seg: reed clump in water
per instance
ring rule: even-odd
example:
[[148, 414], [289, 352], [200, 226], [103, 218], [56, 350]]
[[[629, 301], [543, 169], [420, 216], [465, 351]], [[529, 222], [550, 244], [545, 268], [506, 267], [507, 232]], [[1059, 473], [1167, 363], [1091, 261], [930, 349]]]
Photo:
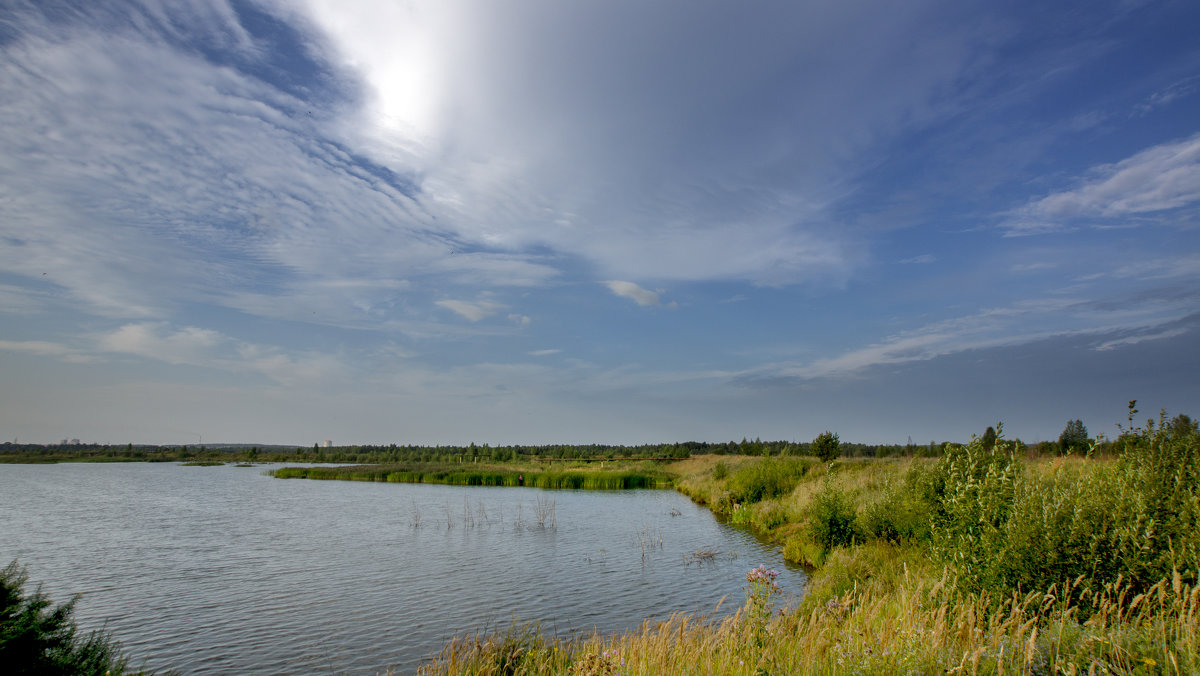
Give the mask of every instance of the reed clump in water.
[[385, 465], [365, 465], [361, 466], [313, 467], [291, 467], [276, 469], [270, 473], [277, 478], [300, 478], [330, 480], [372, 481], [398, 483], [422, 483], [467, 486], [521, 486], [551, 489], [617, 490], [644, 488], [669, 488], [672, 484], [672, 476], [661, 470], [635, 469], [620, 471], [591, 470], [587, 471], [535, 471], [512, 469], [462, 469], [444, 466], [429, 466], [401, 467]]

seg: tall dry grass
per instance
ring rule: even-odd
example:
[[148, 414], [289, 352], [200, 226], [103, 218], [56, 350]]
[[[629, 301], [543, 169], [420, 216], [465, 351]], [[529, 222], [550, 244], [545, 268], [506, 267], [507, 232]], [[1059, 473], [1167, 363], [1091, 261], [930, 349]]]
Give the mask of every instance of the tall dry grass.
[[[551, 637], [535, 627], [514, 627], [498, 634], [458, 638], [418, 672], [427, 676], [438, 674], [626, 674], [892, 674], [896, 673], [1025, 674], [1200, 674], [1200, 590], [1174, 576], [1139, 594], [1118, 581], [1091, 592], [1071, 585], [997, 599], [985, 591], [969, 595], [959, 591], [947, 568], [941, 577], [913, 572], [903, 566], [902, 583], [888, 588], [856, 587], [837, 597], [807, 601], [794, 611], [774, 614], [760, 635], [746, 617], [747, 609], [719, 621], [684, 614], [619, 635], [576, 639]], [[1080, 603], [1084, 594], [1089, 611], [1084, 619]]]

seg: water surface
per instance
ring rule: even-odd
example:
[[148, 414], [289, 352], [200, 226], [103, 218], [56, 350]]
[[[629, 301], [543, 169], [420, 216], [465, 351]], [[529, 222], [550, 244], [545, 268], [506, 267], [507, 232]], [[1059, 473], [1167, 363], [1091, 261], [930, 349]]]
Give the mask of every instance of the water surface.
[[[539, 621], [552, 632], [632, 630], [646, 619], [663, 619], [677, 611], [711, 614], [724, 597], [723, 613], [742, 603], [745, 571], [760, 564], [779, 569], [786, 597], [802, 593], [803, 572], [785, 566], [778, 552], [742, 530], [724, 524], [680, 494], [665, 490], [603, 492], [273, 479], [263, 474], [265, 468], [189, 467], [163, 463], [65, 464], [51, 465], [0, 465], [0, 566], [16, 557], [56, 603], [82, 592], [75, 616], [85, 628], [107, 627], [137, 663], [187, 674], [376, 674], [389, 668], [409, 674], [453, 635], [507, 626], [512, 620]], [[698, 549], [716, 553], [705, 561], [694, 561]]]

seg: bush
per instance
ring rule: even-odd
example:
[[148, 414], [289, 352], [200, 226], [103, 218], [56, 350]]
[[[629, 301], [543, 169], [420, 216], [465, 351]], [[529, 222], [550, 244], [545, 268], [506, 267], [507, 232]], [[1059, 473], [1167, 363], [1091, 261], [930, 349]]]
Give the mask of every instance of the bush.
[[1195, 525], [1200, 522], [1200, 439], [1194, 430], [1160, 426], [1127, 432], [1120, 440], [1125, 449], [1114, 463], [1087, 461], [1077, 465], [1056, 466], [1049, 476], [1028, 476], [1002, 443], [989, 452], [979, 440], [948, 452], [936, 469], [916, 482], [932, 504], [934, 516], [932, 542], [934, 553], [957, 569], [961, 581], [971, 587], [999, 591], [1042, 589], [1069, 581], [1094, 589], [1121, 576], [1133, 591], [1143, 591], [1162, 579], [1178, 575], [1181, 582], [1193, 584], [1200, 578], [1200, 535]]
[[909, 540], [927, 540], [930, 534], [929, 527], [931, 512], [928, 504], [922, 500], [914, 491], [905, 486], [888, 485], [881, 499], [865, 507], [859, 517], [859, 528], [864, 536], [896, 543]]
[[963, 581], [972, 587], [995, 587], [995, 564], [1004, 551], [1004, 530], [1013, 508], [1014, 496], [1022, 471], [1020, 463], [1003, 443], [993, 442], [990, 447], [986, 445], [990, 440], [977, 438], [965, 446], [951, 445], [932, 473], [922, 480], [922, 491], [933, 500], [932, 547], [935, 555], [956, 566]]
[[807, 471], [808, 465], [802, 461], [789, 459], [768, 459], [760, 461], [744, 463], [729, 479], [729, 498], [732, 502], [748, 504], [789, 494]]
[[51, 608], [51, 602], [38, 590], [28, 597], [22, 590], [28, 578], [26, 571], [14, 561], [0, 572], [0, 663], [5, 664], [5, 674], [34, 674], [50, 676], [125, 674], [127, 663], [118, 645], [102, 633], [95, 632], [81, 638], [71, 617], [77, 597], [62, 605]]
[[851, 501], [842, 491], [826, 480], [819, 491], [814, 496], [810, 507], [809, 530], [814, 540], [826, 552], [838, 547], [852, 544], [857, 535], [855, 524], [857, 514]]

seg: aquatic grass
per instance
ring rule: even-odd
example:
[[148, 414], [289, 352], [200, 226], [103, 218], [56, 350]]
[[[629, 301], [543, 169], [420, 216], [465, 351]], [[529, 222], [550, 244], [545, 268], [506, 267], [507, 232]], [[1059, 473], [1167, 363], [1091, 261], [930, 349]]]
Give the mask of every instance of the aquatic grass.
[[444, 466], [422, 467], [399, 467], [383, 465], [363, 466], [313, 467], [290, 467], [273, 470], [270, 474], [277, 478], [300, 478], [324, 480], [340, 480], [400, 483], [421, 483], [466, 486], [521, 486], [554, 489], [617, 490], [651, 488], [670, 488], [673, 479], [666, 473], [634, 470], [616, 471], [524, 471], [512, 469], [473, 469], [467, 470], [451, 469]]

